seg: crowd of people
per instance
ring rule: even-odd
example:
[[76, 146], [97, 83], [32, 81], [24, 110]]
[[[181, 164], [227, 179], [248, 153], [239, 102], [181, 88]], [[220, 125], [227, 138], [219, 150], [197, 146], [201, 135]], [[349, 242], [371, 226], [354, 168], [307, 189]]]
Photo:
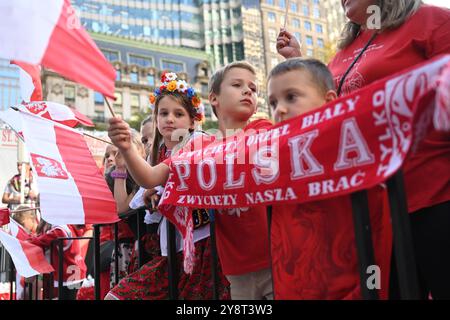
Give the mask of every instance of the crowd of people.
[[[278, 123], [306, 113], [383, 78], [442, 54], [450, 54], [450, 10], [424, 4], [419, 0], [349, 0], [341, 2], [348, 20], [344, 28], [338, 51], [328, 66], [317, 60], [301, 57], [301, 45], [287, 29], [281, 29], [277, 39], [277, 51], [286, 59], [270, 71], [267, 84], [268, 100], [274, 120], [249, 120], [256, 113], [258, 93], [255, 67], [244, 61], [230, 63], [215, 72], [209, 81], [209, 100], [224, 138], [233, 129], [252, 130], [267, 129]], [[151, 206], [143, 221], [137, 221], [135, 215], [119, 223], [119, 252], [114, 252], [112, 226], [102, 226], [101, 231], [101, 297], [110, 300], [159, 300], [169, 298], [168, 268], [167, 219], [156, 210], [162, 190], [169, 177], [172, 154], [200, 145], [205, 146], [222, 138], [207, 135], [197, 128], [203, 116], [200, 99], [194, 89], [172, 72], [164, 72], [161, 79], [162, 84], [150, 97], [153, 113], [141, 124], [141, 133], [132, 130], [124, 120], [114, 117], [110, 119], [108, 133], [112, 143], [106, 148], [103, 165], [104, 176], [117, 204], [118, 213], [126, 212], [137, 202]], [[270, 240], [265, 206], [216, 211], [215, 219], [216, 242], [218, 255], [219, 299], [247, 299], [362, 299], [350, 196], [342, 196], [305, 204], [273, 205]], [[403, 168], [421, 295], [422, 299], [450, 299], [450, 284], [446, 273], [450, 268], [450, 182], [449, 172], [450, 144], [447, 133], [434, 130], [427, 135], [419, 151], [408, 158]], [[195, 225], [193, 238], [195, 247], [194, 268], [192, 274], [184, 273], [181, 235], [177, 233], [178, 290], [180, 299], [213, 299], [213, 280], [211, 266], [210, 222], [207, 209], [193, 210]], [[386, 185], [378, 185], [367, 190], [369, 202], [375, 261], [382, 271], [381, 299], [399, 299], [398, 282]], [[91, 252], [86, 243], [68, 240], [64, 244], [64, 298], [93, 299]], [[43, 223], [36, 230], [35, 219], [31, 212], [13, 216], [30, 234], [29, 241], [45, 248], [57, 237], [92, 234], [92, 226], [50, 226]], [[9, 181], [2, 200], [12, 209], [21, 202], [17, 198], [20, 193], [20, 174]], [[145, 223], [146, 227], [141, 239], [145, 249], [145, 263], [140, 267], [136, 261], [137, 244], [136, 223]], [[378, 5], [381, 10], [381, 25], [374, 29], [367, 24], [370, 15], [366, 9], [371, 5]], [[38, 199], [29, 177], [25, 199], [30, 202]], [[72, 273], [67, 269], [75, 264], [79, 271], [76, 281], [68, 280]]]

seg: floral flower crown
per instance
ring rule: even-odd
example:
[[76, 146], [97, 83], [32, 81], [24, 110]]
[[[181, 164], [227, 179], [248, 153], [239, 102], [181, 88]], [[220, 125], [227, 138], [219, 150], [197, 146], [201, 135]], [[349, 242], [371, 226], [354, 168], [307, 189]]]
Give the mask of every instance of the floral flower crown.
[[195, 110], [195, 115], [194, 119], [197, 121], [203, 121], [204, 117], [204, 108], [202, 104], [199, 96], [192, 87], [190, 87], [186, 81], [179, 79], [177, 80], [178, 77], [176, 73], [170, 72], [172, 73], [163, 72], [161, 76], [161, 81], [162, 85], [158, 88], [156, 88], [154, 92], [150, 94], [149, 101], [150, 99], [150, 109], [154, 110], [156, 99], [165, 89], [169, 92], [173, 92], [178, 91], [178, 92], [186, 95], [190, 99], [193, 106]]

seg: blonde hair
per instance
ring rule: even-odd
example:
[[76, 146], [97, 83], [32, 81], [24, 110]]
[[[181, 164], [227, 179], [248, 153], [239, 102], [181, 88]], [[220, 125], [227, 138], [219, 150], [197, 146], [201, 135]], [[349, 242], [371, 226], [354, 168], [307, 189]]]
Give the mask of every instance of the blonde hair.
[[[377, 3], [381, 10], [381, 29], [377, 32], [381, 32], [387, 29], [395, 29], [401, 25], [420, 8], [423, 3], [422, 0], [378, 0]], [[344, 49], [354, 41], [360, 32], [361, 26], [356, 23], [349, 21], [344, 25], [338, 45], [338, 49]]]
[[23, 226], [25, 219], [29, 218], [33, 219], [37, 219], [36, 218], [35, 210], [28, 206], [24, 205], [21, 205], [15, 209], [19, 211], [19, 212], [14, 213], [13, 218], [16, 221], [21, 225]]
[[[237, 61], [228, 64], [225, 66], [217, 70], [212, 76], [209, 81], [209, 93], [220, 94], [220, 88], [223, 81], [226, 75], [231, 69], [235, 68], [239, 68], [244, 69], [249, 71], [256, 76], [255, 68], [249, 63], [245, 61]], [[214, 113], [217, 117], [217, 114], [214, 106], [211, 106]]]

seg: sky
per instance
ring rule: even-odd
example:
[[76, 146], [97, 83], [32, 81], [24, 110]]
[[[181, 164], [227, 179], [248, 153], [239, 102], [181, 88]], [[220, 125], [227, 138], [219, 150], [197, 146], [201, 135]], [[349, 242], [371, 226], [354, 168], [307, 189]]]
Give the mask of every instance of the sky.
[[450, 1], [448, 0], [424, 0], [425, 3], [431, 4], [444, 7], [450, 8]]

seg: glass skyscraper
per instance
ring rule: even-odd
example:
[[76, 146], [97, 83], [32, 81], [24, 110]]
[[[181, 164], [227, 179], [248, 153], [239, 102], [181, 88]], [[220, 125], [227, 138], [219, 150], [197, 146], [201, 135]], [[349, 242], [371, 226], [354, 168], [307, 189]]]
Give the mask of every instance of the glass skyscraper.
[[213, 61], [216, 66], [222, 65], [232, 61], [244, 59], [244, 53], [241, 6], [241, 1], [236, 0], [142, 0], [72, 0], [73, 5], [78, 11], [82, 23], [86, 29], [92, 32], [118, 36], [159, 44], [191, 48], [204, 50], [213, 57]]

